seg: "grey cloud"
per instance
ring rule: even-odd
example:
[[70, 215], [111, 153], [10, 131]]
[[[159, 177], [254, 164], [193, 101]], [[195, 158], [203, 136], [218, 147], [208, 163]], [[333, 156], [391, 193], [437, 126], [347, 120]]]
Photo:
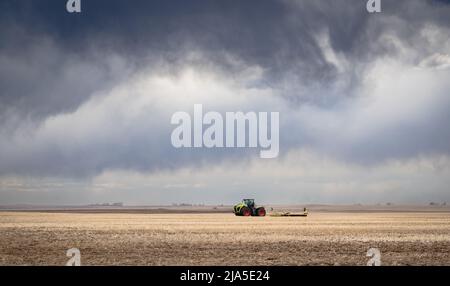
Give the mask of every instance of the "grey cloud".
[[[3, 1], [0, 7], [0, 89], [1, 155], [0, 174], [17, 174], [73, 176], [93, 176], [107, 169], [136, 169], [142, 171], [210, 163], [222, 158], [247, 159], [243, 152], [205, 150], [197, 151], [174, 150], [168, 142], [171, 127], [164, 123], [176, 109], [165, 101], [150, 101], [151, 107], [142, 109], [152, 115], [137, 116], [128, 126], [121, 116], [135, 112], [126, 105], [133, 101], [125, 96], [120, 105], [102, 105], [102, 100], [118, 87], [133, 88], [129, 83], [133, 78], [158, 72], [175, 78], [187, 67], [208, 71], [244, 85], [228, 92], [270, 91], [274, 101], [247, 103], [240, 107], [250, 110], [278, 107], [286, 114], [282, 131], [282, 150], [311, 147], [347, 160], [368, 163], [390, 158], [414, 156], [420, 153], [447, 153], [450, 135], [445, 128], [449, 120], [446, 110], [449, 105], [445, 95], [449, 88], [443, 85], [433, 95], [432, 106], [423, 106], [430, 116], [408, 122], [408, 115], [380, 130], [372, 128], [378, 123], [362, 117], [355, 117], [367, 125], [369, 136], [346, 134], [345, 129], [349, 124], [338, 120], [353, 119], [346, 114], [354, 112], [341, 107], [347, 104], [357, 109], [362, 106], [350, 104], [362, 97], [361, 88], [367, 88], [364, 75], [377, 63], [394, 58], [406, 66], [418, 65], [435, 53], [449, 54], [450, 45], [420, 34], [427, 25], [441, 37], [449, 30], [449, 6], [443, 1], [383, 1], [383, 14], [369, 15], [365, 10], [365, 1], [247, 1], [243, 2], [181, 1], [99, 1], [84, 1], [82, 15], [69, 15], [64, 10], [64, 1], [55, 6], [55, 1]], [[254, 79], [240, 80], [244, 67], [258, 67], [262, 73]], [[83, 119], [100, 111], [95, 108], [112, 108], [106, 122], [96, 117], [89, 121]], [[329, 48], [338, 59], [334, 63], [319, 41], [322, 36], [328, 41]], [[63, 126], [49, 134], [45, 124], [61, 120]], [[93, 103], [87, 114], [76, 113]], [[149, 95], [156, 98], [165, 96], [148, 90]], [[179, 98], [171, 97], [173, 101], [182, 101], [184, 94], [180, 91]], [[219, 103], [225, 99], [218, 96], [216, 108], [224, 109]], [[430, 74], [429, 82], [443, 81]], [[96, 123], [99, 127], [90, 133], [86, 131]], [[64, 114], [75, 119], [65, 121]], [[130, 90], [131, 98], [137, 93]], [[193, 105], [180, 105], [187, 109]]]
[[[414, 41], [417, 31], [427, 23], [448, 27], [449, 21], [447, 16], [450, 8], [441, 1], [384, 1], [382, 15], [367, 15], [364, 1], [249, 1], [237, 4], [227, 1], [194, 1], [187, 4], [183, 1], [135, 1], [131, 3], [120, 1], [87, 1], [83, 3], [85, 12], [78, 16], [68, 15], [63, 8], [64, 0], [58, 5], [48, 1], [5, 1], [2, 5], [1, 54], [10, 60], [2, 64], [3, 104], [30, 113], [48, 113], [53, 107], [56, 112], [72, 109], [88, 98], [91, 93], [103, 87], [105, 82], [119, 81], [121, 71], [108, 67], [107, 54], [118, 54], [128, 62], [145, 67], [157, 58], [175, 66], [185, 59], [190, 50], [200, 50], [203, 58], [233, 73], [235, 67], [227, 62], [227, 55], [231, 54], [249, 65], [257, 65], [264, 68], [266, 77], [259, 83], [283, 90], [283, 95], [293, 101], [333, 104], [337, 98], [354, 95], [354, 89], [358, 84], [365, 64], [373, 58], [396, 52], [394, 47], [376, 40], [387, 31], [394, 30], [402, 40], [420, 46]], [[306, 93], [306, 88], [320, 86], [331, 87], [340, 75], [333, 64], [326, 60], [316, 40], [317, 34], [324, 29], [329, 33], [331, 48], [345, 56], [350, 67], [346, 72], [347, 82], [339, 94]], [[72, 67], [78, 76], [71, 82], [64, 76]], [[73, 91], [70, 96], [60, 97], [64, 86]], [[87, 63], [87, 67], [78, 71], [75, 62]], [[46, 48], [46, 38], [54, 45]], [[14, 71], [21, 66], [28, 71]], [[46, 101], [42, 94], [50, 97]]]
[[[7, 47], [0, 49], [0, 75], [1, 97], [0, 116], [3, 124], [9, 122], [17, 116], [39, 121], [47, 117], [61, 113], [73, 111], [82, 103], [88, 99], [95, 93], [112, 87], [119, 81], [125, 79], [132, 70], [131, 63], [115, 54], [103, 54], [99, 51], [82, 54], [75, 54], [64, 50], [52, 39], [45, 35], [32, 35], [20, 28], [14, 28], [4, 40], [8, 41]], [[20, 45], [25, 42], [25, 46]]]

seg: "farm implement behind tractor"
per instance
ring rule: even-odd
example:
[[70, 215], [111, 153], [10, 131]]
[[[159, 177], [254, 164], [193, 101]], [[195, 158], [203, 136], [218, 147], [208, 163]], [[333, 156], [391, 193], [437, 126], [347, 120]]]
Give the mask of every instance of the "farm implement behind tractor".
[[270, 214], [270, 216], [279, 217], [304, 217], [308, 216], [308, 211], [305, 207], [303, 211], [304, 212], [299, 213], [283, 212], [274, 212]]

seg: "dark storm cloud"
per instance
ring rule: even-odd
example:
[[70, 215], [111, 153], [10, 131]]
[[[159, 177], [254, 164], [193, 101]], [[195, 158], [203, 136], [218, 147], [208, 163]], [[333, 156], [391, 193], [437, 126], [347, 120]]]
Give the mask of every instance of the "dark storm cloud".
[[[367, 61], [371, 57], [390, 52], [389, 47], [373, 45], [373, 40], [378, 38], [392, 24], [380, 22], [374, 27], [367, 26], [372, 16], [365, 11], [365, 1], [356, 0], [344, 1], [234, 1], [117, 1], [91, 0], [82, 2], [83, 12], [79, 15], [70, 15], [65, 10], [65, 0], [53, 0], [35, 1], [24, 0], [20, 1], [2, 1], [0, 8], [1, 35], [0, 55], [12, 60], [2, 64], [1, 79], [3, 106], [13, 106], [28, 113], [49, 114], [76, 107], [93, 92], [120, 78], [110, 66], [105, 55], [118, 53], [129, 62], [146, 66], [155, 58], [161, 58], [175, 65], [180, 62], [187, 51], [194, 49], [201, 49], [203, 57], [225, 68], [232, 69], [223, 58], [229, 53], [251, 65], [259, 65], [267, 71], [264, 83], [283, 88], [287, 76], [292, 81], [311, 82], [315, 85], [326, 85], [336, 79], [336, 67], [325, 59], [315, 39], [320, 30], [326, 28], [329, 33], [332, 49], [349, 57], [355, 66], [354, 74], [349, 74], [348, 94], [358, 81], [359, 63]], [[444, 1], [383, 1], [383, 13], [403, 19], [407, 25], [399, 28], [400, 37], [406, 40], [412, 39], [418, 28], [428, 22], [449, 26], [448, 8]], [[327, 98], [305, 94], [300, 90], [294, 91], [288, 88], [285, 93], [292, 99], [302, 96], [313, 102], [327, 102]], [[65, 77], [76, 61], [91, 73], [80, 79], [75, 77], [84, 71], [74, 68], [73, 84]], [[70, 92], [70, 96], [59, 96], [63, 87]], [[47, 41], [55, 45], [46, 47]], [[26, 71], [18, 70], [22, 66]]]
[[[103, 53], [116, 53], [130, 61], [145, 66], [155, 58], [161, 58], [174, 65], [182, 61], [185, 53], [193, 49], [202, 50], [202, 57], [218, 64], [227, 69], [231, 68], [223, 58], [230, 53], [243, 60], [249, 65], [256, 64], [268, 70], [267, 85], [280, 80], [284, 74], [293, 72], [308, 79], [329, 80], [333, 77], [333, 67], [323, 59], [313, 37], [316, 24], [312, 23], [296, 23], [291, 21], [291, 5], [280, 1], [245, 1], [240, 3], [224, 1], [135, 1], [131, 3], [124, 1], [84, 1], [82, 15], [69, 15], [64, 8], [65, 1], [7, 1], [2, 3], [2, 54], [19, 62], [2, 65], [6, 69], [13, 65], [18, 66], [32, 57], [32, 65], [22, 79], [28, 84], [18, 85], [22, 75], [13, 72], [7, 76], [2, 76], [2, 84], [5, 88], [6, 105], [17, 106], [20, 102], [25, 112], [50, 113], [52, 108], [57, 112], [68, 107], [75, 107], [108, 79], [106, 75], [110, 71], [94, 65], [104, 65]], [[99, 69], [99, 77], [92, 80], [100, 84], [94, 88], [88, 79], [77, 80], [79, 88], [67, 88], [72, 91], [61, 104], [54, 94], [59, 90], [51, 85], [68, 86], [56, 65], [63, 69], [70, 69], [71, 64], [66, 58], [81, 62], [95, 63], [90, 69]], [[42, 56], [38, 49], [47, 37], [53, 42], [56, 54]], [[307, 7], [293, 14], [300, 19], [309, 14], [311, 8]], [[44, 88], [32, 82], [36, 81], [47, 82]], [[42, 94], [48, 94], [48, 100], [42, 98]], [[92, 49], [101, 51], [93, 55]], [[37, 90], [26, 89], [38, 86]]]
[[[32, 133], [39, 124], [60, 115], [73, 113], [93, 98], [108, 95], [113, 86], [125, 84], [130, 77], [146, 70], [166, 69], [169, 74], [177, 74], [185, 66], [213, 67], [222, 72], [225, 78], [239, 76], [243, 66], [260, 67], [264, 72], [252, 85], [277, 91], [276, 95], [292, 104], [290, 112], [295, 113], [306, 103], [328, 111], [338, 111], [340, 102], [359, 96], [359, 87], [366, 70], [374, 60], [385, 57], [398, 57], [417, 64], [432, 53], [448, 53], [448, 47], [426, 43], [419, 33], [428, 23], [446, 29], [450, 26], [448, 1], [384, 1], [381, 15], [368, 14], [365, 9], [366, 1], [190, 1], [121, 1], [83, 0], [81, 14], [68, 14], [65, 10], [65, 0], [24, 1], [3, 1], [0, 5], [0, 112], [3, 159], [0, 165], [0, 174], [65, 175], [94, 175], [108, 168], [150, 170], [161, 168], [176, 168], [193, 161], [206, 161], [232, 155], [206, 151], [174, 150], [168, 142], [170, 127], [160, 123], [172, 110], [158, 113], [157, 108], [148, 109], [155, 116], [139, 118], [138, 122], [153, 122], [133, 128], [121, 122], [120, 116], [113, 116], [93, 133], [90, 141], [71, 134], [81, 132], [94, 122], [83, 121], [84, 127], [73, 126], [81, 119], [98, 113], [93, 107], [88, 114], [74, 115], [74, 119], [59, 118], [66, 128], [44, 129], [32, 144], [20, 133]], [[285, 132], [282, 148], [288, 149], [306, 145], [361, 162], [400, 156], [412, 156], [423, 151], [448, 152], [449, 134], [442, 129], [449, 120], [442, 109], [431, 109], [436, 115], [424, 123], [396, 125], [355, 141], [333, 137], [338, 133], [326, 131], [322, 134], [303, 124], [308, 118], [291, 116], [283, 128], [298, 132]], [[392, 42], [379, 39], [389, 32], [416, 51], [411, 58], [403, 58], [402, 50]], [[330, 61], [318, 40], [323, 35], [327, 36], [331, 50], [342, 58], [344, 69]], [[416, 134], [421, 138], [405, 147]], [[191, 59], [191, 51], [201, 54]], [[448, 102], [444, 100], [440, 106], [444, 108]], [[320, 115], [316, 124], [322, 123]]]
[[[161, 58], [175, 65], [180, 62], [187, 51], [194, 49], [201, 49], [203, 57], [226, 68], [231, 68], [224, 59], [224, 55], [230, 53], [243, 60], [250, 65], [259, 65], [267, 70], [266, 84], [282, 87], [287, 76], [295, 81], [326, 85], [336, 79], [336, 68], [325, 59], [315, 40], [318, 31], [324, 28], [328, 30], [332, 48], [350, 58], [355, 66], [354, 74], [349, 74], [350, 79], [347, 92], [351, 93], [351, 89], [358, 80], [358, 62], [364, 62], [375, 55], [391, 52], [389, 48], [371, 45], [372, 41], [390, 27], [382, 23], [368, 30], [370, 17], [365, 10], [365, 1], [240, 1], [162, 1], [109, 1], [97, 0], [83, 1], [83, 14], [70, 16], [65, 10], [65, 0], [24, 1], [2, 1], [0, 8], [1, 34], [1, 55], [12, 60], [3, 64], [1, 79], [3, 106], [13, 106], [28, 113], [49, 114], [76, 107], [94, 91], [119, 78], [108, 65], [105, 54], [119, 54], [131, 62], [145, 66], [154, 58]], [[406, 20], [407, 26], [401, 28], [401, 37], [407, 40], [415, 34], [420, 26], [427, 22], [435, 22], [440, 25], [449, 25], [448, 8], [442, 1], [383, 1], [383, 12]], [[76, 86], [68, 81], [65, 69], [70, 69], [74, 62], [88, 63], [87, 69], [94, 74], [77, 80]], [[296, 93], [288, 89], [288, 96], [294, 99], [300, 96], [307, 97], [301, 90]], [[60, 85], [71, 91], [70, 96], [60, 97]], [[326, 102], [327, 98], [316, 99], [309, 94], [307, 100]], [[46, 40], [54, 44], [45, 50]], [[15, 70], [14, 66], [22, 67], [28, 71]], [[45, 82], [45, 88], [35, 81]], [[78, 75], [83, 71], [74, 70]]]

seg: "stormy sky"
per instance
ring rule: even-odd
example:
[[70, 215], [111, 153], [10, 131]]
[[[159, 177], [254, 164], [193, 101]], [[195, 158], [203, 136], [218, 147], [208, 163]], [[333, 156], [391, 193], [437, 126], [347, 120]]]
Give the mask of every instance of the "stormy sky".
[[[67, 14], [65, 0], [2, 0], [0, 4], [0, 204], [79, 204], [120, 201], [130, 205], [184, 203], [229, 204], [250, 196], [263, 203], [423, 203], [450, 201], [450, 2], [434, 0], [382, 0], [382, 12], [368, 14], [365, 0], [231, 1], [156, 1], [82, 0], [82, 13]], [[275, 159], [260, 159], [259, 150], [234, 148], [208, 149], [175, 149], [170, 142], [172, 114], [177, 111], [193, 112], [193, 105], [201, 103], [206, 111], [280, 112], [280, 156]]]

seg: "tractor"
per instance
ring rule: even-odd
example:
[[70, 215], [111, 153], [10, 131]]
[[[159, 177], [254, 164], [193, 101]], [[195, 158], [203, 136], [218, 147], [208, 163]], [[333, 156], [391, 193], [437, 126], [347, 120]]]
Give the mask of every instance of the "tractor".
[[255, 204], [254, 199], [242, 199], [244, 200], [240, 203], [234, 206], [233, 210], [235, 215], [238, 216], [264, 216], [266, 215], [266, 211], [264, 207], [256, 207]]

